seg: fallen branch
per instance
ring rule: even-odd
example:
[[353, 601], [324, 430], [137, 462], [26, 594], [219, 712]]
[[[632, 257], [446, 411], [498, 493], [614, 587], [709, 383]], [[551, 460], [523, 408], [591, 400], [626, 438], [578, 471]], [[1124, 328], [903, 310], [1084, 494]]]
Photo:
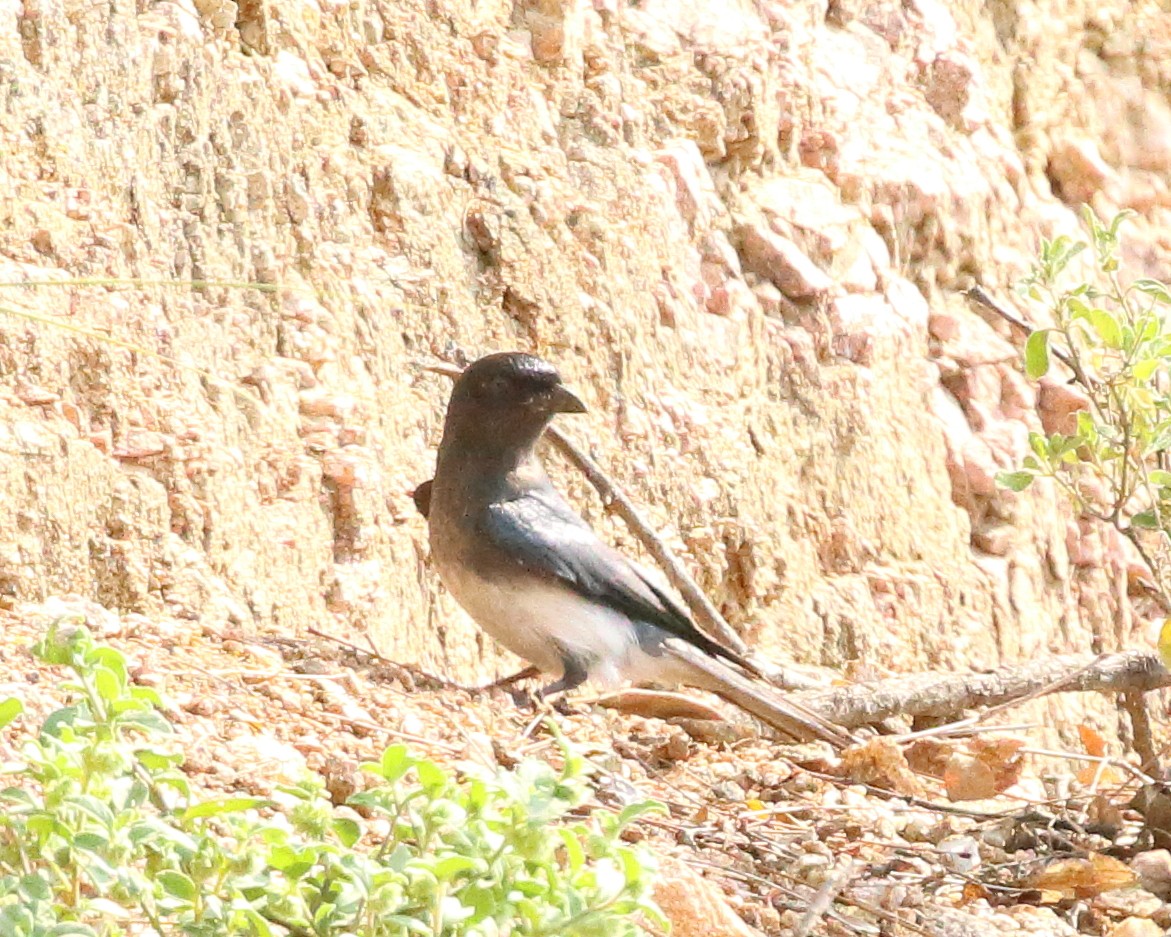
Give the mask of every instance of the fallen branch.
[[[1136, 651], [1098, 656], [1078, 655], [1057, 656], [1040, 661], [1008, 666], [986, 673], [948, 674], [920, 674], [832, 689], [809, 688], [815, 681], [801, 674], [771, 666], [763, 667], [773, 684], [796, 691], [789, 698], [818, 716], [845, 729], [882, 722], [897, 715], [949, 720], [968, 710], [990, 707], [1005, 708], [1056, 692], [1114, 692], [1135, 695], [1171, 686], [1171, 676], [1154, 654]], [[546, 433], [554, 447], [585, 475], [608, 507], [618, 514], [663, 569], [674, 587], [680, 592], [698, 623], [733, 649], [745, 654], [747, 647], [628, 498], [598, 465], [554, 426]], [[973, 299], [997, 312], [1017, 327], [1028, 330], [1029, 326], [981, 291], [973, 291]], [[447, 363], [420, 363], [424, 369], [451, 377], [457, 377], [463, 368]], [[416, 501], [424, 515], [428, 490], [422, 486]], [[1135, 734], [1144, 731], [1140, 722]]]
[[1153, 652], [1128, 651], [1095, 657], [1088, 655], [1063, 655], [1021, 665], [1009, 665], [987, 673], [945, 674], [921, 674], [827, 690], [803, 691], [792, 696], [805, 707], [829, 721], [846, 728], [881, 722], [896, 715], [949, 719], [969, 709], [1017, 704], [1032, 698], [1056, 692], [1105, 692], [1142, 693], [1171, 686], [1171, 675]]

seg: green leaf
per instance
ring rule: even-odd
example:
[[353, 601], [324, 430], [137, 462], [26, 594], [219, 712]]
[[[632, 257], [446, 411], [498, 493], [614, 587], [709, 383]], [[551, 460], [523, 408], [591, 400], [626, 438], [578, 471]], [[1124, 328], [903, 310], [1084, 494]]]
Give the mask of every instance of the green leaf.
[[335, 835], [345, 847], [350, 848], [360, 839], [362, 832], [360, 825], [354, 819], [343, 817], [337, 817], [332, 820], [332, 828]]
[[22, 877], [17, 887], [18, 893], [27, 900], [42, 901], [51, 900], [53, 893], [51, 884], [41, 875], [30, 874]]
[[1159, 359], [1153, 358], [1148, 358], [1139, 361], [1133, 366], [1132, 373], [1135, 379], [1141, 382], [1147, 382], [1156, 371], [1161, 363]]
[[[148, 734], [159, 735], [173, 735], [174, 729], [162, 714], [154, 710], [144, 710], [128, 712], [123, 715], [120, 720], [121, 724], [125, 726], [132, 726], [142, 729]], [[120, 708], [116, 700], [112, 707], [116, 711]]]
[[1049, 448], [1049, 443], [1046, 437], [1041, 434], [1034, 432], [1030, 432], [1028, 436], [1030, 447], [1039, 460], [1048, 461], [1050, 455]]
[[1085, 442], [1079, 435], [1066, 436], [1058, 432], [1049, 437], [1048, 448], [1051, 459], [1056, 461], [1071, 454]]
[[1171, 423], [1163, 423], [1158, 426], [1151, 441], [1148, 446], [1148, 452], [1153, 453], [1162, 451], [1171, 448]]
[[101, 666], [110, 670], [124, 683], [127, 679], [126, 658], [122, 653], [109, 646], [101, 645], [95, 647], [86, 654], [86, 662], [92, 666]]
[[1029, 487], [1035, 477], [1033, 473], [1025, 471], [1016, 471], [1014, 472], [1001, 472], [996, 475], [997, 482], [1004, 487], [1015, 492], [1019, 492]]
[[420, 785], [429, 792], [436, 792], [442, 790], [448, 782], [448, 776], [436, 763], [426, 760], [420, 760], [415, 766]]
[[476, 870], [480, 863], [476, 860], [467, 856], [455, 855], [439, 859], [430, 864], [431, 873], [441, 882], [450, 882], [463, 872]]
[[174, 897], [187, 902], [193, 902], [197, 894], [197, 887], [191, 878], [180, 872], [172, 870], [160, 870], [156, 875], [156, 879], [163, 888], [166, 893]]
[[394, 783], [403, 777], [413, 765], [414, 761], [405, 745], [397, 744], [386, 747], [378, 764], [363, 764], [363, 768], [377, 774], [389, 783]]
[[19, 698], [13, 697], [9, 697], [0, 702], [0, 728], [5, 727], [25, 711], [23, 703]]
[[1090, 315], [1091, 309], [1083, 300], [1074, 295], [1069, 295], [1065, 300], [1067, 306], [1070, 311], [1072, 319], [1088, 319]]
[[1133, 216], [1137, 215], [1136, 210], [1125, 208], [1119, 211], [1113, 218], [1109, 227], [1109, 232], [1111, 236], [1117, 238], [1119, 229], [1124, 221]]
[[1051, 330], [1045, 329], [1035, 331], [1029, 335], [1025, 348], [1025, 358], [1026, 372], [1029, 377], [1035, 380], [1045, 375], [1048, 371], [1050, 366], [1049, 355], [1049, 337]]
[[1150, 278], [1138, 278], [1131, 284], [1132, 288], [1136, 289], [1154, 298], [1157, 302], [1171, 305], [1171, 290], [1159, 280]]
[[1092, 308], [1089, 313], [1089, 321], [1101, 342], [1110, 349], [1116, 350], [1122, 347], [1122, 329], [1118, 320], [1107, 310], [1100, 308]]
[[82, 832], [75, 835], [71, 844], [76, 848], [93, 853], [101, 853], [109, 847], [110, 841], [108, 837], [94, 832]]
[[1147, 510], [1136, 514], [1131, 519], [1131, 525], [1138, 528], [1154, 530], [1159, 529], [1159, 518], [1153, 510]]
[[[249, 937], [274, 937], [274, 932], [269, 923], [261, 914], [251, 907], [245, 907], [237, 910], [247, 924]], [[285, 933], [283, 927], [281, 933]]]
[[566, 853], [566, 864], [569, 870], [576, 871], [585, 864], [586, 858], [579, 838], [573, 831], [562, 828], [559, 832]]
[[237, 796], [210, 800], [189, 807], [181, 814], [183, 821], [235, 813], [242, 813], [248, 810], [271, 805], [271, 801], [265, 798], [249, 796]]
[[618, 814], [618, 827], [623, 827], [642, 816], [650, 814], [668, 814], [667, 808], [662, 802], [651, 800], [643, 800], [629, 804]]
[[78, 795], [71, 798], [66, 802], [79, 808], [95, 819], [104, 827], [109, 829], [115, 825], [115, 817], [109, 805], [101, 799], [88, 795]]
[[175, 753], [162, 753], [149, 749], [138, 749], [134, 753], [140, 764], [152, 773], [162, 772], [183, 762], [183, 755]]
[[161, 696], [154, 688], [136, 685], [129, 688], [129, 694], [133, 699], [142, 701], [148, 703], [152, 706], [161, 708], [162, 704], [162, 700]]
[[0, 801], [18, 805], [22, 808], [28, 808], [35, 807], [37, 802], [28, 791], [21, 788], [13, 787], [7, 787], [0, 791]]
[[123, 685], [116, 674], [108, 668], [99, 666], [93, 670], [94, 683], [98, 694], [102, 699], [108, 702], [116, 700], [122, 695]]
[[1153, 470], [1148, 473], [1148, 478], [1152, 484], [1161, 487], [1171, 487], [1171, 472], [1164, 470]]
[[79, 662], [92, 647], [92, 639], [87, 630], [78, 624], [83, 620], [76, 616], [63, 616], [52, 623], [43, 639], [34, 645], [32, 651], [37, 658], [48, 664], [72, 666]]
[[182, 859], [188, 859], [199, 850], [199, 841], [161, 818], [148, 816], [133, 824], [128, 831], [128, 838], [132, 844], [149, 846], [153, 850], [161, 852], [165, 849], [177, 851]]
[[1091, 415], [1087, 410], [1081, 410], [1077, 412], [1077, 429], [1078, 435], [1090, 443], [1094, 441], [1098, 438], [1098, 432]]

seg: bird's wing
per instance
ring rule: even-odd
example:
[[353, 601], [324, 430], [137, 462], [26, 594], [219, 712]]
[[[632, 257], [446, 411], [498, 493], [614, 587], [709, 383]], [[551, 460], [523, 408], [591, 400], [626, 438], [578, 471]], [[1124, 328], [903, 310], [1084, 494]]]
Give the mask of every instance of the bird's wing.
[[651, 623], [715, 656], [722, 657], [755, 673], [755, 668], [697, 628], [680, 605], [628, 559], [604, 543], [555, 491], [530, 491], [516, 499], [491, 503], [483, 515], [479, 533], [521, 568], [542, 577], [558, 580], [576, 592], [618, 610], [632, 619]]

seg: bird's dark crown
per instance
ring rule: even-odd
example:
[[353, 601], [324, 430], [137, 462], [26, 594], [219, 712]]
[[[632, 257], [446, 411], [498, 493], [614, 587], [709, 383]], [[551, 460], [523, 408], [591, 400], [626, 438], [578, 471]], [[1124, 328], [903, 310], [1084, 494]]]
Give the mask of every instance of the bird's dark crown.
[[538, 357], [520, 352], [501, 352], [482, 357], [469, 366], [457, 379], [452, 398], [468, 400], [484, 405], [516, 405], [546, 394], [562, 383], [560, 376], [552, 365]]

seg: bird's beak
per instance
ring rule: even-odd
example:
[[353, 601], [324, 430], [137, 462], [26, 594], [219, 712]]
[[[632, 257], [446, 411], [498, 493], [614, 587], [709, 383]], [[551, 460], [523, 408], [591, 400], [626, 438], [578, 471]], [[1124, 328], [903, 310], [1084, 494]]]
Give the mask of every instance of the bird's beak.
[[584, 403], [571, 391], [563, 385], [559, 384], [552, 389], [550, 410], [555, 413], [586, 413], [587, 409]]

